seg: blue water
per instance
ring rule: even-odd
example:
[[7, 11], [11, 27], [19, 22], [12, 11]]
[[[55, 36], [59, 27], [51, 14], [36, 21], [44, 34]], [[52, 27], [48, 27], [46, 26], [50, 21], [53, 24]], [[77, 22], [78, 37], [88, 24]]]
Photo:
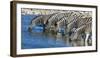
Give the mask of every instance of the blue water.
[[[65, 41], [61, 40], [56, 40], [58, 39], [54, 36], [48, 35], [50, 33], [47, 34], [43, 33], [43, 29], [42, 25], [38, 25], [35, 27], [34, 27], [32, 31], [34, 32], [32, 33], [28, 32], [28, 26], [30, 25], [32, 18], [38, 17], [35, 15], [22, 15], [22, 19], [21, 17], [22, 21], [21, 19], [22, 24], [20, 25], [22, 25], [21, 30], [21, 48], [24, 49], [28, 49], [41, 48], [48, 48], [61, 47], [68, 47], [68, 45], [63, 42]], [[62, 39], [62, 38], [61, 37], [61, 39]]]

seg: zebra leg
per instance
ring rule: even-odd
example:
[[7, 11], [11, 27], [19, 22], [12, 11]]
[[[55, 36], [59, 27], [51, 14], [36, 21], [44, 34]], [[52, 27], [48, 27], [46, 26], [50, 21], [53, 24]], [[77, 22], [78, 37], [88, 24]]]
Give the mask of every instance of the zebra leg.
[[85, 44], [86, 47], [88, 44], [88, 39], [90, 34], [88, 33], [86, 33]]

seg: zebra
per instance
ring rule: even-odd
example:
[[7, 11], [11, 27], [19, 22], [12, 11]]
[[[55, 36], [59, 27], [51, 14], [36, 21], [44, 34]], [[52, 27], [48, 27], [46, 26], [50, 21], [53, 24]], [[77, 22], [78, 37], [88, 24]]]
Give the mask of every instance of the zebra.
[[[57, 26], [58, 26], [58, 23], [57, 22], [61, 21], [64, 17], [67, 18], [67, 17], [69, 13], [59, 13], [53, 16], [50, 19], [48, 19], [48, 23], [50, 23], [48, 25], [49, 30], [50, 28], [54, 28], [56, 31], [57, 32]], [[56, 28], [56, 29], [55, 28]]]
[[33, 18], [29, 26], [28, 30], [31, 32], [33, 27], [39, 24], [43, 24], [44, 26], [44, 30], [47, 23], [48, 24], [49, 17], [50, 19], [53, 15], [57, 14], [55, 13], [51, 14], [45, 15], [40, 15], [35, 18]]
[[40, 20], [44, 17], [43, 16], [39, 16], [37, 17], [32, 19], [32, 20], [28, 28], [28, 32], [29, 30], [31, 32], [33, 27], [37, 25], [36, 24], [41, 22], [43, 20]]
[[80, 39], [80, 38], [85, 40], [86, 43], [91, 37], [92, 31], [92, 17], [85, 17], [87, 18], [82, 18], [76, 21], [73, 25], [75, 25], [75, 23], [77, 23], [76, 26], [78, 26], [71, 29], [73, 33], [72, 33], [70, 37], [71, 37], [71, 40]]

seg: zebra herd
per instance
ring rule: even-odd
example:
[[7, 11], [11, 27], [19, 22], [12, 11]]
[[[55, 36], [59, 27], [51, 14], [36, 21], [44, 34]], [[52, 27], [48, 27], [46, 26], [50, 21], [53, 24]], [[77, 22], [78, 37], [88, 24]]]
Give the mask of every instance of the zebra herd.
[[43, 24], [44, 28], [44, 33], [45, 31], [45, 30], [52, 31], [56, 33], [61, 33], [59, 34], [67, 35], [71, 40], [84, 39], [85, 39], [86, 43], [90, 38], [91, 40], [92, 34], [92, 16], [88, 14], [84, 13], [86, 12], [75, 11], [71, 11], [69, 12], [59, 12], [51, 14], [45, 15], [40, 15], [32, 20], [30, 25], [29, 26], [29, 30], [32, 31], [32, 28], [37, 25], [39, 24]]

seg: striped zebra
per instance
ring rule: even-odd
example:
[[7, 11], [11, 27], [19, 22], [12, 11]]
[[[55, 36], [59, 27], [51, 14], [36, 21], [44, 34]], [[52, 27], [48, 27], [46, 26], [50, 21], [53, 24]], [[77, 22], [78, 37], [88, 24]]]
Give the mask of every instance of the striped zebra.
[[62, 19], [61, 17], [61, 20], [57, 22], [57, 28], [58, 32], [61, 32], [62, 29], [64, 33], [63, 32], [64, 36], [66, 34], [67, 26], [67, 22], [68, 18], [67, 17], [63, 17]]
[[32, 20], [29, 26], [28, 31], [30, 31], [31, 32], [33, 27], [37, 25], [39, 23], [41, 23], [43, 16], [39, 16], [37, 17], [32, 19]]
[[[57, 26], [59, 25], [58, 22], [65, 18], [67, 18], [69, 13], [60, 13], [56, 14], [49, 19], [48, 20], [48, 27], [50, 30], [50, 27], [52, 31], [52, 28], [57, 28], [55, 30], [57, 31], [59, 27]], [[61, 24], [62, 24], [62, 23], [61, 22]]]
[[78, 12], [75, 12], [74, 14], [74, 12], [69, 16], [67, 21], [68, 21], [67, 27], [67, 31], [70, 32], [72, 28], [76, 27], [74, 23], [82, 17], [84, 16], [84, 15]]
[[37, 17], [32, 19], [31, 24], [29, 26], [29, 31], [32, 31], [32, 28], [37, 25], [40, 24], [44, 24], [44, 25], [48, 24], [48, 19], [52, 17], [52, 16], [56, 14], [57, 13], [52, 13], [54, 14], [43, 15], [37, 16]]
[[86, 43], [90, 38], [91, 40], [92, 30], [92, 17], [84, 17], [86, 18], [82, 18], [78, 20], [74, 23], [72, 24], [76, 26], [77, 27], [74, 27], [70, 30], [73, 32], [70, 37], [72, 39], [70, 40], [80, 39], [84, 39]]

